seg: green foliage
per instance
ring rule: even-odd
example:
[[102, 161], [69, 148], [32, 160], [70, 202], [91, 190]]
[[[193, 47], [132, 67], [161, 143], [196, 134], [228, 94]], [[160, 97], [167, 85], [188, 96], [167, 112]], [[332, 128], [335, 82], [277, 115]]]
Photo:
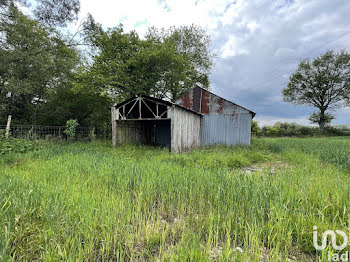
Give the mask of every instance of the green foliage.
[[278, 122], [271, 126], [265, 126], [258, 129], [259, 130], [254, 132], [261, 137], [294, 137], [317, 136], [350, 136], [350, 128], [347, 126], [326, 126], [322, 133], [318, 128], [310, 126], [305, 126], [294, 123], [282, 123]]
[[[209, 88], [210, 81], [209, 80], [210, 70], [212, 66], [215, 55], [209, 51], [211, 41], [209, 36], [203, 28], [192, 24], [189, 26], [183, 26], [177, 27], [173, 26], [167, 29], [163, 28], [159, 29], [153, 27], [149, 29], [148, 33], [146, 35], [146, 39], [153, 41], [174, 45], [177, 54], [179, 54], [184, 58], [188, 59], [189, 67], [181, 70], [187, 74], [184, 78], [169, 82], [176, 86], [170, 87], [171, 97], [167, 97], [173, 100], [177, 98], [188, 89], [199, 83], [205, 88]], [[180, 85], [174, 81], [180, 81], [184, 84]]]
[[96, 94], [76, 90], [70, 85], [58, 89], [54, 92], [50, 92], [46, 103], [42, 105], [38, 119], [38, 123], [45, 125], [54, 125], [52, 126], [64, 125], [68, 119], [77, 119], [81, 126], [94, 127], [98, 128], [99, 130], [103, 129], [106, 124], [110, 123], [110, 106], [113, 102], [108, 97], [96, 95]]
[[104, 31], [91, 20], [91, 30], [87, 32], [91, 43], [98, 51], [94, 57], [92, 64], [82, 69], [76, 84], [76, 89], [104, 96], [108, 96], [117, 101], [122, 100], [136, 94], [142, 94], [174, 100], [185, 91], [199, 83], [206, 87], [209, 83], [208, 76], [212, 62], [212, 56], [209, 51], [209, 38], [202, 29], [194, 26], [175, 28], [159, 31], [151, 29], [145, 39], [140, 39], [137, 33], [133, 31], [126, 33], [121, 26]]
[[76, 139], [77, 135], [77, 129], [79, 125], [78, 121], [73, 119], [71, 119], [66, 122], [66, 129], [64, 130], [64, 134], [66, 134], [69, 140], [73, 140]]
[[313, 123], [320, 125], [326, 125], [330, 123], [334, 118], [335, 120], [335, 116], [331, 114], [326, 113], [322, 114], [318, 112], [311, 114], [309, 118], [310, 122]]
[[325, 54], [312, 61], [306, 59], [301, 61], [296, 72], [291, 76], [287, 87], [283, 91], [283, 95], [284, 101], [291, 102], [295, 104], [308, 105], [317, 108], [319, 111], [311, 116], [311, 121], [314, 122], [316, 121], [319, 125], [321, 133], [324, 129], [326, 124], [330, 122], [334, 117], [325, 113], [329, 110], [341, 107], [350, 101], [350, 55], [344, 51], [337, 53], [328, 50]]
[[0, 121], [5, 123], [4, 118], [9, 114], [13, 115], [14, 123], [19, 122], [22, 124], [35, 124], [39, 122], [38, 116], [44, 111], [41, 111], [50, 94], [55, 93], [59, 88], [67, 86], [73, 80], [74, 70], [79, 60], [79, 58], [76, 51], [66, 45], [57, 31], [39, 24], [38, 22], [24, 15], [14, 6], [9, 9], [9, 18], [0, 20], [0, 29], [6, 41], [1, 41], [0, 46]]
[[251, 132], [252, 136], [255, 136], [256, 137], [261, 135], [261, 131], [257, 121], [252, 120], [251, 125]]
[[[29, 261], [38, 260], [50, 261], [65, 260], [92, 261], [96, 260], [183, 261], [286, 261], [294, 256], [296, 261], [317, 261], [322, 254], [316, 253], [312, 243], [312, 227], [317, 224], [320, 232], [329, 229], [347, 230], [350, 176], [347, 171], [318, 158], [317, 152], [321, 146], [323, 152], [332, 147], [328, 159], [339, 156], [337, 148], [341, 148], [348, 158], [349, 139], [289, 139], [288, 147], [284, 139], [254, 140], [252, 147], [217, 147], [200, 149], [181, 155], [172, 154], [165, 150], [142, 146], [123, 145], [115, 149], [108, 144], [99, 143], [50, 144], [35, 152], [29, 152], [12, 165], [4, 165], [0, 170], [0, 224], [4, 225], [0, 230], [0, 259]], [[240, 166], [257, 161], [254, 165], [271, 167], [250, 174], [230, 164], [230, 160], [239, 159]], [[293, 148], [293, 144], [303, 144], [303, 148], [317, 154], [299, 152], [299, 146]], [[275, 153], [271, 153], [272, 143], [286, 149]]]
[[279, 129], [277, 127], [265, 126], [262, 129], [262, 133], [266, 135], [267, 136], [277, 136], [279, 131]]
[[[124, 33], [122, 26], [105, 30], [89, 15], [76, 35], [71, 37], [63, 35], [64, 31], [56, 29], [52, 26], [64, 26], [66, 22], [74, 20], [79, 8], [79, 0], [59, 1], [34, 0], [29, 6], [29, 2], [20, 0], [4, 0], [0, 4], [3, 9], [0, 14], [0, 30], [4, 36], [0, 44], [0, 123], [6, 123], [6, 118], [10, 113], [13, 117], [13, 124], [56, 125], [64, 125], [68, 119], [77, 119], [81, 125], [94, 128], [98, 131], [107, 130], [110, 119], [109, 107], [114, 103], [127, 98], [134, 94], [145, 94], [172, 100], [199, 83], [205, 87], [209, 86], [209, 71], [212, 64], [213, 55], [209, 51], [210, 40], [203, 29], [194, 25], [160, 30], [150, 29], [145, 39], [140, 39], [135, 32]], [[91, 47], [92, 59], [88, 57], [85, 65], [81, 66], [82, 56], [74, 47], [84, 43]], [[13, 3], [19, 3], [30, 8], [34, 15], [26, 16]]]
[[254, 151], [249, 147], [241, 147], [241, 148], [226, 146], [218, 146], [214, 147], [209, 147], [202, 149], [191, 150], [191, 154], [181, 154], [169, 157], [170, 156], [165, 155], [163, 161], [165, 162], [169, 162], [180, 165], [184, 167], [193, 167], [202, 168], [206, 170], [212, 170], [214, 171], [219, 168], [233, 170], [231, 169], [239, 168], [260, 162], [267, 161], [271, 159], [271, 155], [267, 154], [263, 150], [259, 150], [255, 149]]
[[279, 153], [283, 152], [287, 152], [295, 150], [305, 153], [314, 155], [321, 159], [321, 160], [330, 162], [335, 164], [340, 167], [350, 169], [350, 139], [346, 137], [340, 137], [336, 138], [319, 138], [299, 139], [295, 138], [273, 139], [269, 139], [265, 140], [273, 151]]
[[34, 142], [28, 140], [22, 139], [16, 139], [12, 138], [4, 139], [6, 138], [0, 136], [0, 155], [3, 155], [13, 153], [25, 153], [34, 149], [35, 147]]

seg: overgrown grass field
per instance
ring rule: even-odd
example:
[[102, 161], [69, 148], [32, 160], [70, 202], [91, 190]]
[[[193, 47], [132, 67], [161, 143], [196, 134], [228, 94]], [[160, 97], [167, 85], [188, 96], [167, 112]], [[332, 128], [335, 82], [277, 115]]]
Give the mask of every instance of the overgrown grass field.
[[8, 150], [0, 155], [0, 260], [85, 261], [294, 261], [309, 261], [326, 260], [326, 250], [317, 253], [312, 243], [313, 226], [317, 224], [319, 233], [329, 229], [339, 229], [349, 234], [350, 179], [349, 175], [350, 157], [350, 138], [256, 139], [251, 147], [228, 147], [222, 146], [197, 149], [185, 154], [174, 155], [163, 149], [132, 145], [124, 146], [114, 149], [107, 142], [79, 143], [50, 143], [28, 150]]

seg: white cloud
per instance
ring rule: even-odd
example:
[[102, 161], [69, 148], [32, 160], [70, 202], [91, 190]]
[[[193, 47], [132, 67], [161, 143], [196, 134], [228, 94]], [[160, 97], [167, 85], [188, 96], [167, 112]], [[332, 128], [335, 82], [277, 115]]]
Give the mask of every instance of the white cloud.
[[107, 27], [111, 27], [123, 23], [127, 30], [135, 30], [142, 34], [148, 26], [167, 27], [174, 25], [192, 24], [193, 23], [200, 25], [210, 30], [215, 30], [216, 25], [219, 18], [229, 1], [225, 0], [210, 1], [202, 0], [161, 0], [129, 0], [125, 1], [117, 0], [102, 0], [98, 1], [92, 0], [81, 0], [81, 17], [90, 12], [97, 21]]
[[220, 51], [221, 51], [221, 54], [220, 54], [222, 58], [226, 58], [231, 56], [242, 55], [247, 55], [251, 52], [248, 49], [244, 48], [244, 45], [240, 44], [244, 41], [233, 36], [230, 36], [228, 40], [223, 46]]

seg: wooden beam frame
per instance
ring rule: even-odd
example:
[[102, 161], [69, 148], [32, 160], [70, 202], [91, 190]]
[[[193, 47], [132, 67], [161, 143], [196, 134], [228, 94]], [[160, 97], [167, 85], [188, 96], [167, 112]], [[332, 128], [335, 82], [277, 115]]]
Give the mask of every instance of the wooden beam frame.
[[156, 119], [157, 117], [157, 116], [153, 111], [147, 104], [143, 98], [142, 101], [153, 115]]
[[[157, 101], [155, 101], [146, 97], [140, 96], [138, 96], [124, 104], [123, 104], [118, 107], [112, 107], [115, 109], [114, 114], [114, 118], [117, 120], [150, 120], [169, 119], [167, 118], [162, 118], [168, 111], [170, 107], [168, 104]], [[142, 118], [142, 109], [143, 105], [149, 110], [154, 117], [155, 118]], [[132, 111], [136, 106], [137, 104], [138, 106], [138, 118], [128, 118], [128, 117]], [[156, 112], [154, 112], [148, 103], [149, 102], [153, 102], [156, 106]], [[163, 111], [165, 112], [160, 112], [159, 105], [165, 106], [166, 110]], [[130, 104], [133, 103], [130, 109], [126, 111], [126, 106]]]

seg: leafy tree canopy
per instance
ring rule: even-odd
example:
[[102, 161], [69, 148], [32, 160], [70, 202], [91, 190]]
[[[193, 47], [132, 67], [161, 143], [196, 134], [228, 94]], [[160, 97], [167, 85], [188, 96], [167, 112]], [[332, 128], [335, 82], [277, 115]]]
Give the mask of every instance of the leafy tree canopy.
[[135, 31], [124, 32], [122, 25], [105, 31], [90, 21], [90, 26], [95, 29], [89, 32], [89, 40], [92, 45], [97, 48], [97, 53], [93, 58], [90, 66], [83, 68], [77, 83], [77, 88], [84, 88], [96, 93], [112, 97], [118, 101], [129, 97], [135, 94], [142, 94], [174, 100], [181, 94], [191, 88], [196, 84], [200, 84], [205, 87], [209, 87], [209, 71], [212, 64], [213, 55], [209, 51], [209, 38], [201, 28], [194, 26], [158, 30], [151, 28], [145, 38], [141, 39]]
[[9, 8], [9, 19], [0, 20], [0, 28], [2, 35], [0, 46], [0, 100], [4, 114], [13, 114], [27, 118], [31, 116], [36, 118], [36, 113], [42, 104], [46, 102], [47, 95], [63, 85], [67, 85], [72, 82], [72, 78], [74, 74], [74, 69], [79, 61], [79, 57], [77, 53], [74, 49], [68, 47], [57, 32], [52, 29], [45, 28], [36, 21], [22, 14], [15, 6]]

